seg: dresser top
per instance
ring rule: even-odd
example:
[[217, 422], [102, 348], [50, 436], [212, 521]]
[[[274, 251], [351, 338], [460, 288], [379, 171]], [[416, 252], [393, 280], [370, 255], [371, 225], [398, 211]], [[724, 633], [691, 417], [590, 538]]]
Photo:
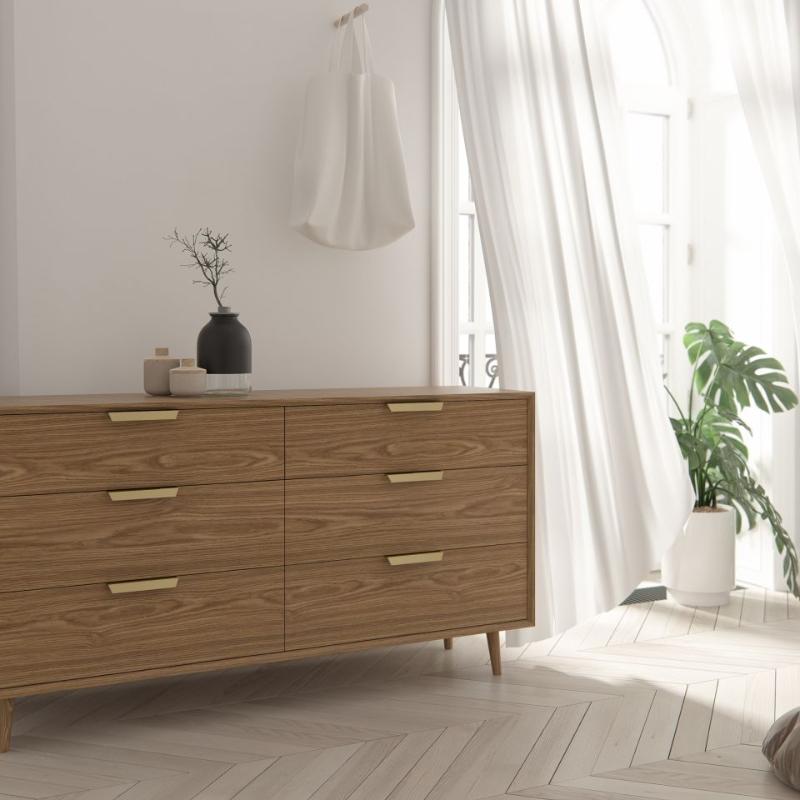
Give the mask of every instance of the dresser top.
[[399, 400], [418, 401], [443, 399], [448, 400], [468, 399], [473, 400], [513, 399], [529, 397], [534, 393], [512, 390], [487, 389], [441, 386], [420, 386], [416, 387], [339, 389], [258, 390], [242, 396], [156, 397], [144, 394], [125, 394], [5, 396], [0, 398], [0, 415], [15, 414], [84, 412], [135, 409], [175, 409], [248, 408], [276, 406], [330, 405]]

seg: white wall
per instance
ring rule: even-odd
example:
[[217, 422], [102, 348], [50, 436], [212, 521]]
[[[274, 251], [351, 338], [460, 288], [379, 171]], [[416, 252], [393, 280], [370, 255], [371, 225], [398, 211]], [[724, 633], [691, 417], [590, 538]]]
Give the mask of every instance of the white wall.
[[394, 79], [417, 229], [385, 249], [362, 253], [335, 251], [309, 242], [287, 226], [293, 154], [306, 81], [321, 65], [333, 31], [332, 19], [349, 5], [337, 0], [15, 0], [15, 53], [19, 388], [22, 393], [139, 391], [141, 360], [155, 345], [167, 345], [180, 354], [193, 354], [196, 335], [213, 306], [209, 290], [192, 285], [191, 272], [179, 266], [182, 257], [161, 238], [176, 226], [184, 232], [204, 225], [230, 232], [233, 248], [229, 300], [253, 334], [255, 384], [258, 388], [423, 384], [429, 377], [430, 0], [373, 0], [368, 17], [378, 71]]
[[14, 5], [6, 0], [0, 1], [0, 394], [17, 394], [19, 387], [19, 357], [17, 319], [17, 262], [16, 239], [16, 171], [15, 148], [14, 59]]

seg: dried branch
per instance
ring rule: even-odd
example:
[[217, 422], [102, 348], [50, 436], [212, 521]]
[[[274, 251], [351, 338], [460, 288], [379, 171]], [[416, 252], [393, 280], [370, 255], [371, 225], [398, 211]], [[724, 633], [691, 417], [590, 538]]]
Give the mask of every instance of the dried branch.
[[210, 286], [219, 309], [224, 306], [222, 301], [228, 289], [221, 286], [222, 277], [234, 271], [223, 254], [231, 251], [232, 247], [228, 240], [229, 233], [215, 234], [209, 227], [198, 229], [191, 237], [179, 233], [176, 227], [170, 236], [163, 237], [173, 246], [178, 245], [191, 260], [182, 266], [200, 271], [202, 278], [193, 280], [195, 284]]

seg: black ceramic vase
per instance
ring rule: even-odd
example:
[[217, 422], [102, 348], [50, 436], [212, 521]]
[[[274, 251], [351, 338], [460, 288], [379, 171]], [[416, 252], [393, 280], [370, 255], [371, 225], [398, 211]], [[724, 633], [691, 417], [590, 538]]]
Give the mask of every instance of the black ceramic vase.
[[207, 370], [207, 389], [208, 393], [231, 394], [241, 394], [251, 391], [252, 359], [252, 344], [250, 335], [247, 329], [238, 319], [238, 313], [233, 313], [229, 307], [220, 307], [216, 312], [210, 312], [211, 319], [200, 331], [197, 342], [197, 365]]

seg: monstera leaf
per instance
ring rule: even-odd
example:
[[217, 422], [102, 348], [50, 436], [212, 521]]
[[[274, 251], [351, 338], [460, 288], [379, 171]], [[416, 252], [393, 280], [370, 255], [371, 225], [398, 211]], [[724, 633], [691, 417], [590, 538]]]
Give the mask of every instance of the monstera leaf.
[[718, 320], [714, 320], [707, 326], [701, 323], [689, 323], [683, 340], [690, 361], [694, 368], [695, 389], [709, 402], [715, 404], [723, 412], [735, 414], [743, 408], [753, 405], [764, 411], [781, 412], [797, 406], [798, 398], [790, 387], [782, 364], [759, 348], [737, 341], [728, 327]]
[[697, 418], [694, 424], [696, 431], [700, 438], [707, 442], [712, 450], [723, 448], [730, 451], [732, 455], [747, 464], [748, 450], [743, 438], [741, 428], [750, 432], [750, 428], [737, 415], [706, 405]]

